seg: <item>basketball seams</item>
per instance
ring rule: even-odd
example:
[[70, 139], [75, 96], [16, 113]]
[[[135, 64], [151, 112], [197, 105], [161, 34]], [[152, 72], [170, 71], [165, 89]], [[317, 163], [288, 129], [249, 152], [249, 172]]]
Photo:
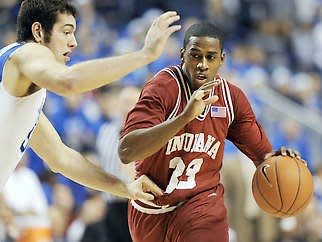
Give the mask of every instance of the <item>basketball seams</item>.
[[273, 206], [266, 198], [260, 188], [258, 178], [258, 172], [256, 172], [255, 175], [255, 182], [256, 188], [258, 192], [258, 193], [261, 197], [267, 204], [270, 207], [274, 210], [275, 210], [275, 213], [278, 212], [278, 209]]
[[279, 177], [277, 163], [278, 158], [277, 156], [274, 160], [274, 166], [275, 170], [276, 182], [277, 189], [279, 196], [281, 204], [280, 210], [279, 208], [277, 212], [281, 212], [283, 208], [284, 203], [283, 202], [282, 196], [281, 195], [281, 191], [279, 183]]
[[298, 197], [301, 186], [301, 170], [297, 161], [298, 160], [292, 159], [296, 164], [298, 169], [298, 185], [296, 195], [293, 202], [290, 207], [286, 212], [287, 213], [293, 208], [295, 204]]
[[311, 199], [312, 196], [309, 196], [302, 205], [298, 207], [295, 211], [294, 211], [289, 215], [294, 215], [295, 214], [299, 211], [304, 208]]

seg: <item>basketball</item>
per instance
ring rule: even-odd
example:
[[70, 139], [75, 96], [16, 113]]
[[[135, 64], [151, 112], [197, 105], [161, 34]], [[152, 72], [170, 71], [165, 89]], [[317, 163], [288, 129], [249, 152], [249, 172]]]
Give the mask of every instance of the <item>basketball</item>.
[[305, 162], [297, 158], [293, 158], [288, 156], [273, 156], [265, 161], [257, 167], [252, 180], [252, 192], [258, 206], [266, 212], [273, 216], [283, 218], [292, 216], [303, 210], [309, 203], [312, 197], [313, 191], [313, 178]]

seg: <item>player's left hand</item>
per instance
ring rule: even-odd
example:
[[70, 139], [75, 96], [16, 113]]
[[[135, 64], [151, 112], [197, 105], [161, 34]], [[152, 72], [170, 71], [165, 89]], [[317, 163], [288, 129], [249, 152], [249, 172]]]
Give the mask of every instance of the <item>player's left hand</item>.
[[301, 157], [300, 153], [298, 151], [291, 148], [287, 148], [283, 146], [281, 148], [275, 151], [269, 152], [271, 153], [266, 154], [264, 160], [268, 159], [274, 156], [278, 156], [282, 155], [283, 156], [289, 156], [293, 158], [296, 158], [302, 160]]
[[171, 34], [181, 29], [181, 25], [171, 25], [180, 19], [180, 16], [174, 11], [169, 11], [162, 14], [154, 20], [147, 33], [143, 49], [144, 53], [153, 61], [157, 59], [161, 54], [167, 41]]
[[146, 200], [151, 201], [155, 199], [155, 196], [159, 196], [163, 195], [163, 191], [150, 179], [145, 175], [142, 175], [137, 179], [133, 182], [127, 185], [128, 191], [130, 195], [130, 199], [139, 200]]

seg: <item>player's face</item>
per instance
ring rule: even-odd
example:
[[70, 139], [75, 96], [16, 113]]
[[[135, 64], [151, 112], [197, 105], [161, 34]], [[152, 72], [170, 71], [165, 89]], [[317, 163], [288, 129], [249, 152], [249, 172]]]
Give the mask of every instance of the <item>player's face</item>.
[[77, 42], [74, 33], [76, 29], [76, 23], [75, 19], [72, 15], [64, 14], [58, 14], [57, 21], [54, 25], [52, 31], [49, 43], [45, 44], [54, 54], [59, 62], [64, 63], [70, 60], [70, 56], [74, 48], [77, 47]]
[[209, 81], [213, 80], [222, 64], [224, 59], [224, 54], [221, 49], [219, 40], [215, 38], [209, 37], [198, 37], [192, 36], [189, 41], [185, 49], [182, 49], [181, 52], [182, 67], [189, 80], [193, 90], [197, 89], [205, 83]]

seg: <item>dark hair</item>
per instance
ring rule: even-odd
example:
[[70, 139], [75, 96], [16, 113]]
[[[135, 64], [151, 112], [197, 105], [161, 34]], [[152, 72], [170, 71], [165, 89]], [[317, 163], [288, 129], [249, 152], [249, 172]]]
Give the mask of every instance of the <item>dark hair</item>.
[[75, 7], [67, 0], [24, 0], [21, 5], [18, 15], [17, 22], [17, 40], [18, 42], [30, 40], [34, 40], [32, 33], [31, 27], [34, 22], [39, 22], [42, 26], [45, 32], [45, 42], [49, 42], [51, 34], [53, 27], [57, 20], [58, 13], [66, 13], [71, 15], [76, 18], [77, 12]]
[[185, 49], [188, 43], [189, 43], [190, 39], [192, 36], [199, 37], [212, 37], [218, 39], [220, 43], [221, 49], [222, 51], [224, 44], [224, 35], [222, 31], [212, 24], [210, 23], [199, 23], [191, 25], [187, 30], [186, 30], [184, 38], [184, 47]]

